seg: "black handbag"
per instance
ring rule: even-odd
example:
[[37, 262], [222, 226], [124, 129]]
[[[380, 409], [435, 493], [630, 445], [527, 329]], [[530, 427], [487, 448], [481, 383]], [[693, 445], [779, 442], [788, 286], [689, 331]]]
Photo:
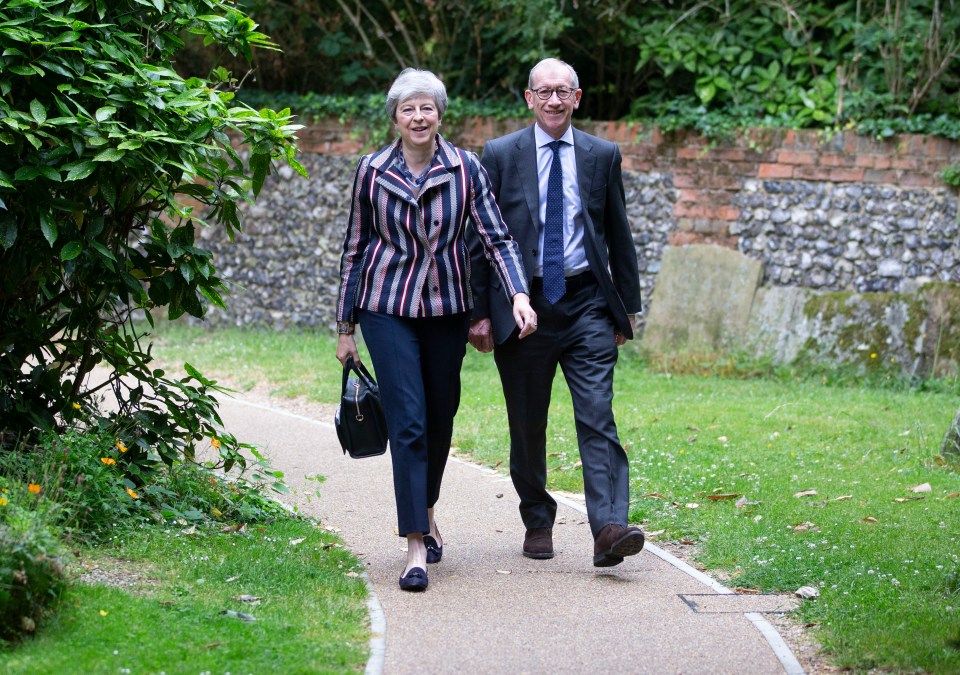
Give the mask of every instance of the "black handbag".
[[347, 359], [343, 369], [341, 401], [336, 410], [335, 419], [335, 427], [344, 453], [354, 458], [360, 458], [380, 455], [385, 452], [388, 438], [386, 421], [378, 385], [374, 379], [361, 363], [355, 363], [351, 357]]

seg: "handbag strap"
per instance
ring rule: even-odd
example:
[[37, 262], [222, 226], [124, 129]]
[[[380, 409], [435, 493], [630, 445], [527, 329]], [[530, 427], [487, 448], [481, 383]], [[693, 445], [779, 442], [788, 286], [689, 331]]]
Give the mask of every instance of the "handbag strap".
[[355, 373], [360, 379], [364, 380], [368, 387], [376, 388], [376, 382], [372, 376], [361, 362], [355, 362], [351, 356], [347, 358], [343, 368], [342, 381], [342, 392], [346, 392], [348, 378], [351, 371]]

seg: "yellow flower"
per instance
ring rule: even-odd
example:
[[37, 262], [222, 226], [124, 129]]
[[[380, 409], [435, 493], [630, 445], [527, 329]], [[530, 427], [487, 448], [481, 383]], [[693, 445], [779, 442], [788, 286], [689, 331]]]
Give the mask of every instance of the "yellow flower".
[[115, 465], [116, 463], [117, 462], [113, 459], [108, 457], [102, 457], [101, 460], [104, 464], [109, 466], [111, 465]]
[[99, 610], [99, 614], [102, 616], [107, 616], [108, 614], [108, 612], [104, 610]]
[[221, 441], [216, 438], [212, 438], [211, 440], [211, 444], [214, 448], [219, 449], [221, 446]]
[[2, 497], [0, 497], [0, 507], [6, 506], [8, 504], [8, 500], [6, 498]]
[[871, 353], [870, 356], [871, 359], [875, 359], [877, 358], [877, 354], [875, 353]]
[[119, 450], [122, 453], [126, 452], [128, 449], [121, 441], [117, 441], [115, 445]]
[[214, 486], [216, 486], [217, 482], [216, 478], [214, 477], [210, 477], [209, 479], [209, 483]]
[[72, 404], [74, 409], [78, 410], [81, 409], [81, 405], [80, 404], [75, 402], [75, 403]]
[[129, 488], [126, 488], [126, 492], [130, 495], [130, 497], [134, 499], [138, 499], [139, 495], [133, 490]]
[[29, 483], [28, 486], [28, 491], [33, 494], [38, 495], [41, 490], [41, 486], [38, 484]]

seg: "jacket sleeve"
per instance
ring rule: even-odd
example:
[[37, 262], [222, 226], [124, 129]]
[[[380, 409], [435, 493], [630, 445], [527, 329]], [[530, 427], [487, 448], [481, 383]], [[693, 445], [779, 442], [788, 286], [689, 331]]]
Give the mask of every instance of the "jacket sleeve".
[[619, 149], [615, 144], [607, 181], [607, 191], [604, 215], [604, 227], [609, 255], [609, 264], [613, 282], [628, 314], [635, 314], [641, 312], [640, 283], [636, 249], [626, 212], [624, 191], [621, 168], [621, 157]]
[[517, 293], [529, 293], [519, 247], [510, 234], [500, 212], [495, 196], [499, 191], [499, 172], [492, 146], [488, 142], [484, 149], [484, 162], [478, 161], [475, 154], [469, 152], [471, 176], [471, 217], [474, 227], [470, 242], [471, 264], [471, 284], [474, 301], [473, 319], [489, 318], [491, 279], [494, 267], [503, 281], [503, 287], [509, 299]]
[[337, 321], [356, 322], [356, 317], [354, 311], [356, 298], [363, 271], [363, 264], [373, 229], [373, 210], [369, 192], [373, 172], [369, 171], [369, 156], [364, 156], [358, 163], [352, 193], [351, 209], [344, 240], [340, 264], [340, 286], [337, 309]]

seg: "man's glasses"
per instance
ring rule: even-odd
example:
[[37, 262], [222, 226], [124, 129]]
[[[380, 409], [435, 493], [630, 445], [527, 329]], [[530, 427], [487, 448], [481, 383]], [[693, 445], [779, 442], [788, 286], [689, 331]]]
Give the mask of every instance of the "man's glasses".
[[575, 90], [567, 87], [550, 88], [546, 87], [543, 87], [538, 89], [533, 90], [539, 99], [544, 101], [549, 100], [555, 92], [559, 100], [567, 100]]

